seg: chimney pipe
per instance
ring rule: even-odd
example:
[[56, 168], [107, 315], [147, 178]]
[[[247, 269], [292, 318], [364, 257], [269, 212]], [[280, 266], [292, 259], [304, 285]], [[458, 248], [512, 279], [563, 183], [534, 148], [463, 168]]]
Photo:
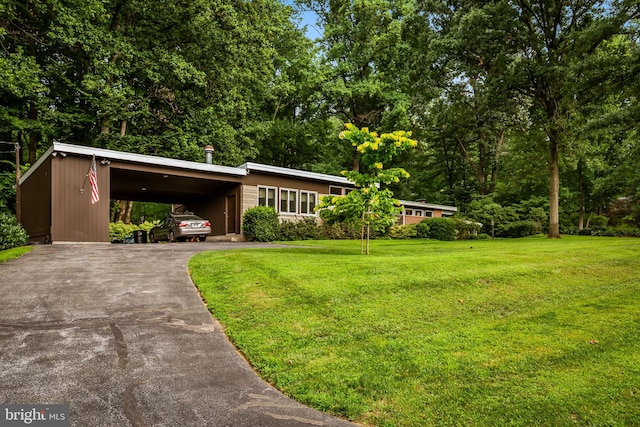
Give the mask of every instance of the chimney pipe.
[[213, 146], [209, 145], [208, 145], [204, 147], [205, 155], [205, 163], [208, 164], [212, 164], [212, 154], [214, 150]]

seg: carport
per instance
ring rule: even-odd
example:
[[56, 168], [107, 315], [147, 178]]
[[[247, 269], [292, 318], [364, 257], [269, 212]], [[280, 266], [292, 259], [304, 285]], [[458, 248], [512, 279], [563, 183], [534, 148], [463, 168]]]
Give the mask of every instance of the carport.
[[[182, 206], [212, 221], [212, 236], [232, 236], [240, 233], [239, 202], [242, 196], [241, 180], [247, 174], [245, 169], [143, 155], [55, 142], [20, 179], [22, 224], [33, 241], [56, 242], [109, 242], [110, 203], [111, 199], [170, 203]], [[92, 203], [90, 186], [87, 175], [95, 155], [99, 201]]]

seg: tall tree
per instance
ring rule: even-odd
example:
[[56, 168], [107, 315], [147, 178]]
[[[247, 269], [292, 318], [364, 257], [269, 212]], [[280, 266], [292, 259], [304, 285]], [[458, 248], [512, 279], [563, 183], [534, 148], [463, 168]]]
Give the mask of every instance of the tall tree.
[[532, 100], [530, 115], [532, 123], [544, 131], [547, 141], [549, 188], [549, 238], [559, 238], [559, 212], [560, 162], [561, 154], [567, 143], [571, 126], [571, 108], [576, 91], [586, 90], [588, 83], [576, 65], [590, 58], [601, 44], [618, 34], [625, 33], [630, 22], [639, 16], [640, 6], [637, 2], [621, 1], [610, 2], [591, 0], [570, 1], [566, 0], [510, 0], [489, 1], [453, 2], [449, 16], [451, 33], [464, 39], [469, 51], [481, 66], [500, 71], [501, 90], [514, 90]]
[[360, 127], [366, 126], [375, 129], [381, 128], [388, 129], [407, 125], [408, 96], [406, 90], [406, 67], [409, 50], [402, 38], [402, 21], [410, 9], [411, 2], [406, 0], [299, 0], [298, 3], [317, 13], [323, 29], [323, 36], [321, 40], [323, 62], [325, 66], [326, 82], [323, 88], [325, 106], [328, 112], [336, 115], [342, 120]]

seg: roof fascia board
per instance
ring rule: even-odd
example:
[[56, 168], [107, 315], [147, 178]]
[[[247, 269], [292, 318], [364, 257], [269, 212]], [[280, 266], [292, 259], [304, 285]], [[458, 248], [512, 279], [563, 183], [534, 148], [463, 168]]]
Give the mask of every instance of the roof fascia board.
[[23, 179], [27, 179], [31, 172], [36, 170], [44, 161], [48, 157], [54, 152], [61, 152], [83, 156], [94, 156], [114, 160], [158, 166], [217, 173], [238, 176], [242, 177], [247, 175], [247, 171], [241, 168], [222, 166], [182, 160], [139, 154], [123, 152], [112, 150], [69, 144], [55, 142], [34, 164], [25, 174]]
[[25, 180], [42, 165], [47, 158], [55, 151], [53, 144], [38, 158], [34, 164], [30, 166], [28, 170], [22, 175], [19, 181], [19, 184], [22, 185]]
[[255, 171], [262, 172], [299, 178], [333, 183], [345, 185], [353, 186], [353, 183], [344, 177], [334, 175], [324, 174], [280, 167], [256, 163], [251, 162], [247, 162], [238, 167], [245, 169], [248, 175], [252, 170]]
[[399, 200], [402, 206], [413, 208], [417, 207], [420, 208], [435, 209], [449, 211], [457, 212], [457, 207], [452, 206], [432, 204], [421, 202], [408, 201], [404, 200]]

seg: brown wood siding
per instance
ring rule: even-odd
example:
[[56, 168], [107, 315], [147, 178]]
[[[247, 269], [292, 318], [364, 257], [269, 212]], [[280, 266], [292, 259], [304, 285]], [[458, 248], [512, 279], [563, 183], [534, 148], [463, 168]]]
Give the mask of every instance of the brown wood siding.
[[[310, 191], [316, 192], [320, 194], [328, 194], [330, 184], [316, 181], [292, 178], [294, 177], [281, 177], [268, 174], [263, 174], [258, 172], [252, 171], [248, 176], [243, 179], [243, 184], [247, 186], [265, 186], [286, 188]], [[256, 202], [257, 200], [257, 192], [256, 194]]]
[[23, 182], [21, 186], [22, 218], [22, 223], [31, 241], [47, 241], [50, 239], [51, 227], [51, 158], [49, 158]]
[[[109, 242], [109, 234], [110, 181], [109, 166], [97, 163], [97, 177], [100, 199], [96, 204], [91, 204], [91, 187], [88, 179], [85, 180], [92, 158], [68, 156], [64, 158], [59, 157], [52, 159], [52, 228], [51, 233], [53, 242]], [[80, 191], [84, 184], [84, 191]]]
[[[187, 203], [185, 206], [187, 210], [193, 212], [197, 215], [207, 219], [211, 222], [212, 235], [226, 235], [226, 197], [229, 195], [236, 195], [236, 199], [239, 199], [240, 195], [240, 188], [239, 186], [231, 191], [221, 192], [200, 197], [200, 201]], [[236, 221], [240, 221], [238, 216], [236, 210]]]

